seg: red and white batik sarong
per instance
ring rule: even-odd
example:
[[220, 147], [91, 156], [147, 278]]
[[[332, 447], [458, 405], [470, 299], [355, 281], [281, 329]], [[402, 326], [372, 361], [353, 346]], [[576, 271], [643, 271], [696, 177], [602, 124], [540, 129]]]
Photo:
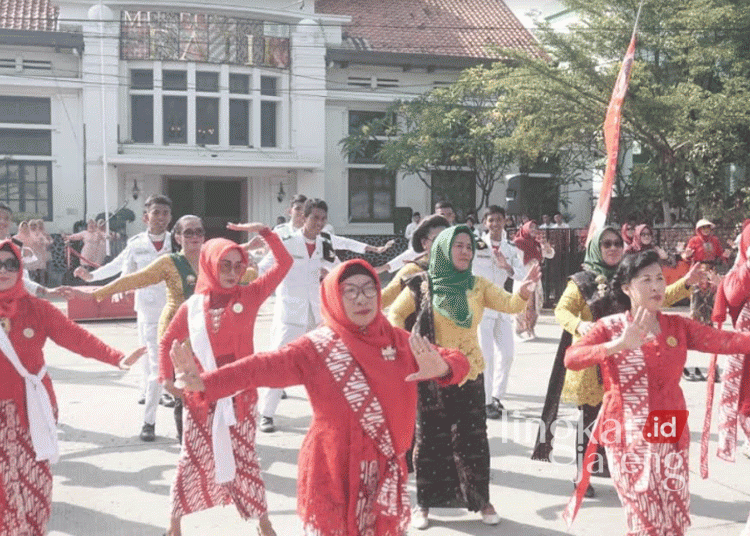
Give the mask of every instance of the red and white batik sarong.
[[[234, 504], [243, 519], [257, 518], [267, 512], [265, 489], [255, 448], [256, 422], [253, 407], [237, 414], [245, 414], [230, 430], [231, 443], [236, 465], [236, 472], [232, 481], [222, 484], [216, 484], [214, 457], [212, 447], [211, 428], [214, 412], [213, 406], [208, 413], [208, 419], [200, 422], [186, 405], [183, 441], [183, 445], [175, 479], [171, 491], [172, 517], [178, 518], [190, 513], [207, 509], [219, 505]], [[243, 400], [243, 394], [239, 394], [238, 399]]]
[[[750, 417], [741, 414], [739, 406], [740, 400], [740, 391], [745, 355], [727, 355], [724, 371], [722, 378], [718, 423], [718, 442], [717, 457], [727, 461], [735, 461], [738, 427], [742, 428], [746, 437], [750, 440]], [[750, 302], [746, 302], [742, 309], [735, 324], [736, 331], [750, 331]]]
[[[604, 397], [603, 405], [584, 459], [583, 476], [563, 515], [570, 526], [575, 518], [588, 483], [598, 444], [605, 444], [614, 486], [625, 510], [628, 527], [627, 536], [681, 536], [690, 524], [688, 478], [688, 442], [669, 443], [649, 443], [643, 437], [643, 430], [649, 414], [649, 389], [647, 369], [643, 353], [640, 349], [620, 352], [601, 368], [607, 379], [608, 389]], [[625, 328], [625, 314], [605, 318], [614, 340]], [[687, 429], [682, 433], [689, 434]]]
[[[369, 384], [362, 370], [345, 345], [329, 327], [322, 327], [307, 335], [313, 343], [317, 354], [321, 357], [367, 437], [372, 441], [379, 456], [374, 459], [360, 460], [355, 515], [358, 533], [363, 536], [401, 536], [410, 520], [410, 504], [406, 484], [405, 464], [397, 455], [392, 437], [380, 402]], [[316, 534], [315, 524], [308, 520], [304, 520], [306, 534]]]
[[0, 403], [0, 536], [45, 536], [51, 510], [52, 477], [48, 460], [36, 461], [36, 455], [29, 430], [22, 425], [15, 402], [3, 399]]

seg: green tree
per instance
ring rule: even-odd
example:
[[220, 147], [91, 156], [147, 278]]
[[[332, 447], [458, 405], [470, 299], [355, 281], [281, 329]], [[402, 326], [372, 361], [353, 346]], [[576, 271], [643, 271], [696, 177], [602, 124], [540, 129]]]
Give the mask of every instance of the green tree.
[[[621, 148], [638, 141], [648, 159], [635, 165], [636, 177], [640, 182], [645, 174], [651, 174], [657, 185], [664, 219], [669, 222], [670, 207], [690, 204], [696, 212], [729, 203], [732, 196], [727, 179], [730, 163], [747, 168], [750, 152], [750, 4], [748, 0], [689, 0], [673, 1], [649, 0], [644, 3], [639, 26], [636, 60], [623, 112]], [[532, 159], [541, 154], [565, 155], [561, 167], [563, 175], [575, 178], [603, 156], [602, 123], [621, 60], [629, 42], [638, 7], [638, 0], [570, 0], [563, 2], [578, 14], [581, 21], [568, 32], [557, 32], [547, 25], [539, 25], [538, 38], [548, 56], [542, 59], [529, 57], [513, 50], [502, 50], [514, 65], [498, 64], [484, 74], [485, 83], [496, 89], [499, 98], [495, 109], [516, 126], [505, 146]], [[750, 185], [748, 173], [734, 183], [735, 190]], [[619, 190], [625, 193], [639, 182], [624, 185], [618, 176]]]
[[353, 158], [367, 157], [383, 164], [388, 171], [399, 172], [418, 177], [428, 188], [432, 188], [431, 175], [435, 170], [469, 172], [474, 177], [479, 195], [474, 210], [488, 205], [491, 193], [496, 183], [504, 179], [515, 159], [506, 144], [513, 127], [495, 106], [500, 88], [499, 84], [483, 75], [483, 68], [467, 70], [456, 83], [446, 88], [439, 88], [409, 101], [398, 101], [391, 105], [384, 117], [375, 119], [357, 128], [341, 141], [343, 152]]

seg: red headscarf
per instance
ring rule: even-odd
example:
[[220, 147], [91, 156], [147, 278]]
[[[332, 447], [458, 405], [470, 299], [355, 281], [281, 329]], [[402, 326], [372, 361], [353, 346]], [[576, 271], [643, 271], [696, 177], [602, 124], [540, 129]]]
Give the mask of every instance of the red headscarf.
[[628, 236], [627, 231], [628, 228], [630, 224], [626, 223], [622, 225], [621, 230], [621, 234], [622, 238], [626, 245], [630, 245], [633, 241], [633, 237]]
[[732, 310], [728, 304], [724, 288], [724, 284], [729, 282], [731, 279], [730, 275], [748, 262], [747, 251], [750, 246], [750, 225], [745, 225], [741, 235], [738, 251], [738, 260], [730, 271], [718, 286], [711, 318], [715, 322], [721, 325], [726, 318], [726, 313], [729, 312], [734, 323], [738, 317], [741, 310]]
[[537, 240], [531, 235], [531, 226], [536, 225], [536, 221], [530, 220], [521, 227], [516, 234], [513, 241], [514, 245], [520, 249], [524, 253], [523, 261], [524, 265], [534, 260], [541, 262], [543, 258], [541, 246]]
[[[392, 396], [394, 389], [400, 392], [405, 388], [404, 378], [409, 374], [416, 371], [417, 367], [408, 341], [409, 335], [405, 330], [392, 326], [381, 312], [380, 284], [376, 272], [367, 262], [361, 259], [354, 259], [339, 265], [326, 276], [321, 285], [321, 312], [324, 324], [333, 330], [342, 340], [352, 356], [362, 369], [384, 410], [394, 441], [408, 437], [410, 442], [415, 417], [408, 418], [408, 412], [403, 396]], [[361, 329], [348, 318], [345, 313], [340, 288], [340, 278], [353, 265], [358, 265], [370, 274], [378, 289], [377, 313], [374, 319], [365, 329]], [[396, 361], [385, 361], [382, 350], [388, 347], [396, 348]], [[403, 452], [410, 446], [396, 444], [397, 451]], [[416, 390], [413, 383], [406, 386], [414, 390], [413, 395], [416, 403]]]
[[239, 294], [239, 290], [238, 286], [230, 288], [223, 288], [219, 281], [219, 260], [230, 251], [235, 250], [239, 252], [244, 263], [247, 264], [249, 260], [247, 252], [235, 242], [224, 238], [216, 238], [206, 241], [201, 248], [199, 264], [199, 274], [196, 282], [195, 293], [200, 294], [226, 295], [235, 296]]
[[[653, 233], [648, 225], [649, 224], [641, 224], [635, 227], [634, 234], [631, 240], [625, 249], [625, 253], [634, 253], [639, 252], [645, 249], [650, 249], [654, 247], [653, 238]], [[649, 245], [644, 245], [641, 240], [641, 231], [648, 230], [652, 232], [652, 241]], [[623, 239], [625, 235], [623, 231]]]
[[0, 291], [0, 317], [5, 318], [12, 318], [16, 312], [18, 299], [27, 295], [23, 281], [23, 261], [21, 253], [16, 245], [9, 238], [0, 242], [0, 250], [10, 251], [18, 259], [20, 267], [17, 273], [17, 278], [15, 284], [10, 288], [4, 291]]

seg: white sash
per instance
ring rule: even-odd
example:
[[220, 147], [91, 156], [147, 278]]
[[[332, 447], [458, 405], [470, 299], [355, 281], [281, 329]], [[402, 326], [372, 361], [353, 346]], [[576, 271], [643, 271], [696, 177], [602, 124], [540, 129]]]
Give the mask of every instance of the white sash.
[[56, 463], [59, 458], [59, 453], [56, 424], [50, 398], [46, 389], [41, 380], [46, 374], [47, 370], [44, 364], [36, 375], [29, 373], [22, 364], [13, 346], [4, 330], [0, 329], [0, 350], [23, 378], [25, 382], [26, 405], [29, 424], [29, 429], [37, 461], [48, 460], [52, 463]]
[[[214, 456], [216, 482], [220, 484], [234, 480], [236, 465], [232, 447], [229, 427], [237, 423], [231, 396], [219, 399], [216, 403], [212, 426], [212, 445]], [[215, 357], [213, 353], [208, 335], [203, 304], [205, 296], [201, 294], [195, 294], [187, 300], [188, 318], [188, 325], [192, 349], [205, 371], [210, 372], [217, 369]]]

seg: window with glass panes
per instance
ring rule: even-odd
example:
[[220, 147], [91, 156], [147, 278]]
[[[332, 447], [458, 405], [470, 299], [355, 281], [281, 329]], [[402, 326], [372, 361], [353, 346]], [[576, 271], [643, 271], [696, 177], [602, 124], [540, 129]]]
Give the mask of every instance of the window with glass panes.
[[282, 112], [282, 79], [274, 74], [263, 74], [261, 69], [181, 63], [176, 66], [152, 64], [142, 67], [134, 65], [129, 69], [130, 142], [161, 145], [181, 144], [185, 145], [275, 148], [280, 147], [280, 123]]
[[44, 98], [13, 96], [0, 96], [0, 155], [5, 156], [0, 162], [0, 201], [8, 205], [15, 212], [50, 220], [52, 215], [52, 149], [51, 102], [49, 98]]
[[[382, 164], [376, 163], [375, 156], [385, 138], [378, 136], [375, 140], [371, 141], [363, 152], [349, 156], [348, 165], [348, 180], [349, 222], [392, 222], [395, 204], [395, 174], [384, 170]], [[351, 110], [349, 114], [349, 133], [353, 133], [364, 125], [373, 120], [385, 118], [385, 112], [365, 111], [357, 111]]]

